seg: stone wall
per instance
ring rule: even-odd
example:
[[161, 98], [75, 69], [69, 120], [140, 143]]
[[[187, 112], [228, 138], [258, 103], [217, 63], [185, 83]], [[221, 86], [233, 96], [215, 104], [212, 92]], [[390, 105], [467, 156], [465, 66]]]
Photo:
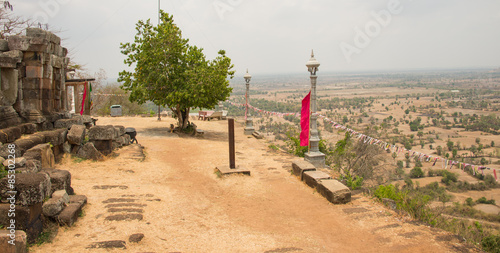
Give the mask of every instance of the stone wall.
[[27, 28], [25, 36], [11, 36], [4, 40], [0, 40], [0, 129], [10, 127], [22, 123], [36, 123], [38, 130], [53, 129], [53, 124], [56, 120], [69, 117], [66, 98], [65, 73], [69, 61], [67, 49], [61, 46], [61, 39], [52, 33], [38, 28]]

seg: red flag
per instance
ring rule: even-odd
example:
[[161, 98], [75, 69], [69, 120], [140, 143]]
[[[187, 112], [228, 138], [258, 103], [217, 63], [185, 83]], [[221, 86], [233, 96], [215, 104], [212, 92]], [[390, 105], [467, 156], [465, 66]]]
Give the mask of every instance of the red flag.
[[495, 180], [498, 181], [497, 174], [496, 170], [493, 170], [494, 174]]
[[85, 82], [84, 86], [84, 90], [82, 102], [81, 108], [80, 115], [83, 115], [85, 106], [85, 102], [87, 94], [87, 83]]
[[308, 146], [309, 144], [309, 139], [310, 109], [310, 91], [307, 96], [302, 100], [301, 119], [301, 127], [300, 142], [300, 146]]

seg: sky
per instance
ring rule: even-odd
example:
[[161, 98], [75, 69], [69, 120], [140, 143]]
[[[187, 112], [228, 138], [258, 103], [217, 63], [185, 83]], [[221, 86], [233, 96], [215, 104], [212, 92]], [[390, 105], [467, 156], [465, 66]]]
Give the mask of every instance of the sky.
[[[305, 65], [314, 49], [315, 57], [320, 63], [318, 75], [324, 72], [379, 71], [425, 69], [484, 68], [500, 68], [500, 0], [490, 0], [335, 0], [160, 0], [161, 9], [174, 16], [174, 21], [181, 29], [184, 38], [188, 38], [191, 44], [202, 48], [209, 59], [215, 58], [219, 49], [224, 49], [227, 56], [231, 58], [238, 76], [243, 75], [248, 67], [251, 75], [287, 73], [300, 73], [309, 74]], [[158, 21], [158, 0], [11, 0], [15, 14], [33, 18], [49, 25], [63, 40], [61, 44], [69, 50], [72, 61], [85, 66], [91, 74], [103, 68], [109, 78], [117, 78], [119, 72], [128, 68], [123, 62], [125, 56], [120, 53], [120, 43], [132, 42], [136, 33], [135, 26], [138, 20], [150, 20], [156, 25]]]

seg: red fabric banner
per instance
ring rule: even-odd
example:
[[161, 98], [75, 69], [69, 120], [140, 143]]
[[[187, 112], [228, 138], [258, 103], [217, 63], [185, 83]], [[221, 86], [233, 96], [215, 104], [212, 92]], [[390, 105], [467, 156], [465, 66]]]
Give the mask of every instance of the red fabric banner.
[[83, 115], [85, 107], [85, 103], [87, 95], [87, 84], [85, 81], [84, 88], [83, 97], [81, 107], [80, 115]]
[[309, 134], [310, 114], [310, 91], [307, 96], [302, 100], [301, 119], [300, 123], [301, 123], [300, 145], [301, 146], [308, 146], [309, 144]]

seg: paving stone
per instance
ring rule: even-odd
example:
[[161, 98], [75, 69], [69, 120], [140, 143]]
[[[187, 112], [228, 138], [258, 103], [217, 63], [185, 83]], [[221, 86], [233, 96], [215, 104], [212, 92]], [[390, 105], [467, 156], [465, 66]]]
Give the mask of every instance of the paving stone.
[[137, 220], [141, 220], [143, 219], [143, 215], [141, 214], [137, 214], [129, 213], [127, 214], [121, 214], [111, 215], [106, 217], [105, 220], [112, 221], [122, 221]]
[[137, 234], [131, 234], [133, 235], [129, 236], [129, 242], [132, 243], [136, 243], [140, 242], [144, 238], [144, 234], [140, 233], [135, 233]]
[[108, 241], [96, 242], [88, 246], [87, 249], [100, 249], [98, 248], [106, 249], [110, 249], [117, 248], [126, 249], [126, 243], [125, 241], [117, 240], [111, 240], [113, 241]]
[[309, 186], [312, 188], [316, 188], [316, 187], [320, 181], [320, 180], [331, 179], [330, 175], [324, 172], [320, 171], [304, 171], [303, 174], [302, 181], [303, 181]]
[[351, 193], [349, 189], [344, 185], [338, 181], [333, 179], [329, 179], [327, 180], [321, 180], [319, 184], [318, 184], [316, 188], [319, 193], [323, 196], [330, 202], [334, 204], [343, 204], [347, 203], [351, 201]]

